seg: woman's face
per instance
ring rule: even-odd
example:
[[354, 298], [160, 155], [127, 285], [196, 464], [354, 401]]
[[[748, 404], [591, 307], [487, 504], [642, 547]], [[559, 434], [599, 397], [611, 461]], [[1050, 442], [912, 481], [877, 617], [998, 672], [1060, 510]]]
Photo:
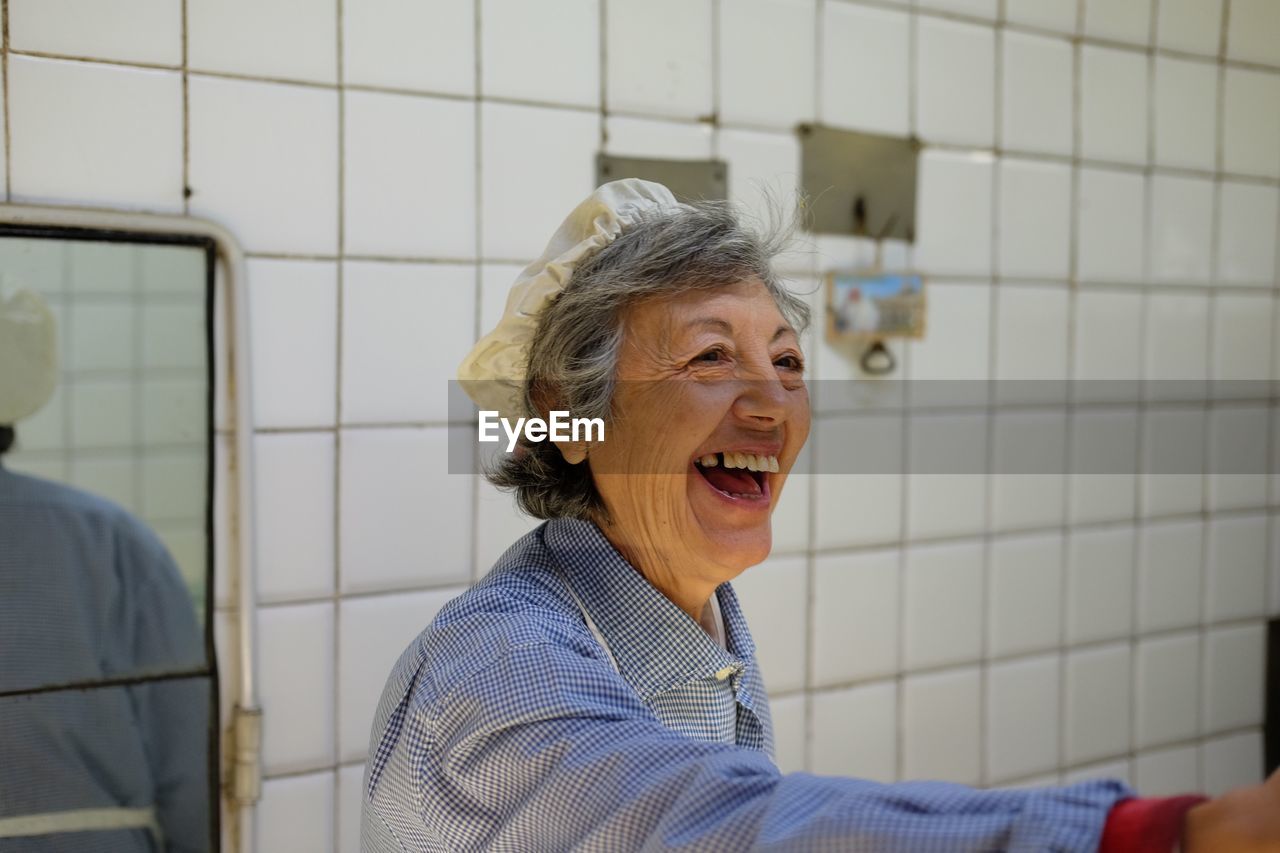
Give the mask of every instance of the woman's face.
[[787, 476], [809, 433], [810, 413], [799, 340], [761, 281], [752, 279], [729, 287], [641, 303], [624, 316], [624, 334], [611, 420], [605, 442], [591, 448], [589, 459], [594, 480], [611, 517], [606, 530], [628, 558], [652, 572], [694, 573], [707, 584], [718, 584], [766, 558], [771, 548], [770, 518]]

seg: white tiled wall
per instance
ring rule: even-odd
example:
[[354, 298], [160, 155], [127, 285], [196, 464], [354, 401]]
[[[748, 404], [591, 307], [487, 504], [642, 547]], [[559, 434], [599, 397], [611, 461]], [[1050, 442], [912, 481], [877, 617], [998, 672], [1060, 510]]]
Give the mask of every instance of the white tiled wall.
[[[261, 849], [353, 850], [365, 732], [383, 675], [412, 633], [527, 526], [491, 488], [444, 472], [443, 378], [501, 309], [507, 284], [592, 183], [595, 152], [727, 158], [733, 197], [755, 206], [762, 187], [795, 187], [799, 120], [922, 138], [916, 247], [890, 253], [930, 275], [929, 337], [892, 347], [905, 378], [1273, 378], [1280, 202], [1280, 5], [1267, 0], [566, 0], [534, 5], [510, 0], [190, 1], [179, 18], [170, 3], [132, 0], [104, 18], [91, 0], [10, 0], [5, 90], [7, 199], [189, 212], [227, 224], [251, 254], [262, 647], [268, 773], [257, 831]], [[1261, 774], [1260, 619], [1280, 611], [1279, 487], [1248, 475], [1147, 474], [1166, 459], [1212, 461], [1252, 437], [1277, 438], [1276, 404], [1172, 399], [1152, 385], [1135, 422], [1095, 387], [1070, 415], [1034, 399], [1015, 409], [859, 415], [851, 426], [821, 415], [812, 436], [816, 457], [857, 449], [917, 461], [940, 432], [970, 457], [1002, 466], [1078, 453], [1121, 434], [1144, 467], [1080, 477], [970, 474], [797, 477], [778, 516], [776, 555], [740, 581], [774, 695], [782, 766], [887, 779], [926, 775], [984, 784], [1062, 781], [1094, 773], [1120, 774], [1151, 794], [1194, 788], [1215, 792]], [[803, 281], [867, 247], [825, 237], [786, 264]], [[817, 378], [858, 377], [856, 367], [811, 334]], [[867, 409], [879, 401], [875, 385], [848, 392]]]

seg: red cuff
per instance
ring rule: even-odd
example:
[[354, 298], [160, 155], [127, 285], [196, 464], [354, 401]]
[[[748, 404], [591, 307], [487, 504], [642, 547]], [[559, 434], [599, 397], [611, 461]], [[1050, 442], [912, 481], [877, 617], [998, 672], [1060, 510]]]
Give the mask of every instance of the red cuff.
[[1205, 801], [1205, 797], [1197, 795], [1185, 795], [1176, 797], [1127, 799], [1118, 803], [1109, 812], [1099, 847], [1099, 853], [1171, 853], [1182, 837], [1183, 819], [1189, 809]]

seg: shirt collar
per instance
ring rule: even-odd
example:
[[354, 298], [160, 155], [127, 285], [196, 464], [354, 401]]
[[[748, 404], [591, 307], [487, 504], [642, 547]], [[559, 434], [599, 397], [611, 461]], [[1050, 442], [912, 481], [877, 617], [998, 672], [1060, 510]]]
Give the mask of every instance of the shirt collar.
[[727, 582], [718, 587], [717, 594], [727, 634], [728, 650], [722, 648], [689, 616], [654, 587], [620, 555], [594, 523], [575, 519], [554, 519], [547, 524], [543, 539], [606, 641], [624, 679], [644, 698], [650, 698], [681, 683], [715, 677], [727, 669], [740, 673], [754, 653], [754, 646], [735, 593]]

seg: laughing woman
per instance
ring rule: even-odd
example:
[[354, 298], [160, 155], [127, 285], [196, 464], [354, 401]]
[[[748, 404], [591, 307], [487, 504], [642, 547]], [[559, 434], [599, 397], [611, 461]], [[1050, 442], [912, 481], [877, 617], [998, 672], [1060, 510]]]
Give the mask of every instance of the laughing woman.
[[479, 406], [514, 420], [561, 410], [606, 422], [604, 442], [533, 442], [526, 439], [488, 477], [513, 492], [522, 510], [547, 522], [512, 545], [484, 580], [446, 606], [396, 662], [374, 720], [364, 788], [363, 841], [366, 851], [703, 849], [978, 850], [1171, 850], [1186, 825], [1209, 834], [1241, 817], [1265, 824], [1267, 811], [1280, 812], [1280, 781], [1251, 791], [1258, 804], [1196, 806], [1199, 797], [1141, 801], [1119, 782], [1096, 781], [1063, 788], [986, 791], [933, 782], [891, 784], [781, 772], [775, 767], [768, 701], [748, 627], [729, 582], [771, 551], [770, 518], [810, 427], [800, 334], [808, 320], [806, 306], [782, 287], [770, 264], [776, 249], [740, 227], [727, 205], [678, 203], [662, 186], [631, 180], [604, 185], [572, 212], [542, 256], [516, 282], [502, 322], [466, 358], [460, 376]]

